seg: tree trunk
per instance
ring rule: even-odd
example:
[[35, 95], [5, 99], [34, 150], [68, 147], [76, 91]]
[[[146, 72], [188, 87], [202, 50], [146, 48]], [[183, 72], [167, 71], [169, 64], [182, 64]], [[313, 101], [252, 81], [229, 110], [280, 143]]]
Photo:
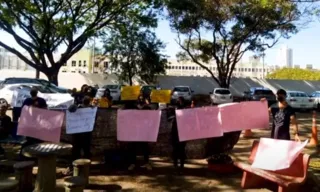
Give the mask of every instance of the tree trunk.
[[129, 77], [129, 85], [132, 86], [133, 84], [132, 77]]
[[34, 78], [39, 79], [40, 77], [40, 71], [36, 69], [36, 77]]
[[58, 86], [58, 71], [56, 71], [53, 69], [51, 69], [49, 73], [45, 73], [49, 81], [54, 84]]

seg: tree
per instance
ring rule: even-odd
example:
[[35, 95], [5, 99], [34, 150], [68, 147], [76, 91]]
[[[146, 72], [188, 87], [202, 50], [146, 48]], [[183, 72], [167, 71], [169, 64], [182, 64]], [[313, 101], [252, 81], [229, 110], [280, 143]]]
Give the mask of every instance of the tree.
[[[172, 29], [176, 31], [178, 37], [177, 42], [183, 51], [177, 55], [182, 59], [190, 60], [197, 64], [208, 72], [217, 83], [222, 87], [229, 87], [232, 75], [236, 65], [247, 51], [257, 52], [262, 52], [267, 48], [271, 48], [281, 37], [289, 38], [289, 35], [297, 32], [297, 21], [301, 18], [302, 14], [295, 3], [287, 1], [265, 1], [249, 0], [245, 1], [241, 0], [200, 0], [196, 1], [190, 0], [166, 0], [166, 6]], [[217, 75], [212, 72], [208, 66], [207, 63], [215, 63], [218, 73]]]
[[[0, 46], [15, 54], [27, 64], [46, 75], [51, 82], [58, 84], [58, 73], [61, 67], [68, 59], [82, 48], [90, 37], [99, 35], [100, 30], [115, 28], [122, 20], [125, 17], [135, 20], [144, 20], [155, 16], [152, 12], [151, 4], [156, 7], [158, 3], [152, 0], [0, 0], [0, 29], [11, 35], [15, 40], [28, 54], [28, 56], [24, 55], [17, 49], [0, 41]], [[55, 61], [53, 54], [62, 45], [67, 45], [59, 60]], [[20, 29], [19, 33], [16, 29]]]
[[270, 79], [278, 79], [295, 80], [304, 80], [319, 81], [320, 79], [320, 71], [314, 71], [305, 69], [289, 68], [282, 68], [284, 69], [280, 69], [272, 73], [267, 75], [267, 78]]
[[105, 52], [109, 59], [110, 59], [111, 67], [116, 70], [118, 76], [120, 80], [128, 82], [131, 86], [133, 83], [133, 78], [137, 76], [143, 80], [148, 83], [154, 83], [156, 79], [156, 75], [161, 74], [165, 74], [165, 70], [167, 62], [166, 55], [161, 54], [161, 50], [165, 48], [165, 45], [158, 39], [154, 33], [147, 29], [143, 28], [137, 23], [131, 25], [128, 23], [122, 27], [121, 30], [114, 31], [108, 35], [105, 39], [104, 43], [105, 47]]

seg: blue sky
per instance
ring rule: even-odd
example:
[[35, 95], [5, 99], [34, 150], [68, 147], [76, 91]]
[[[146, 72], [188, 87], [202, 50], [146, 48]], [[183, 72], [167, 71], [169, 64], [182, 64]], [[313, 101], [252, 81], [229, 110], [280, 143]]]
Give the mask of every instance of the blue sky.
[[[317, 20], [312, 23], [309, 23], [308, 26], [303, 29], [297, 34], [293, 35], [290, 39], [284, 39], [280, 40], [278, 44], [273, 47], [265, 52], [266, 54], [265, 61], [267, 65], [272, 65], [276, 64], [276, 59], [277, 51], [282, 44], [288, 45], [288, 47], [293, 49], [293, 65], [299, 65], [304, 68], [306, 64], [313, 64], [314, 68], [320, 69], [320, 20]], [[172, 32], [167, 21], [161, 20], [156, 30], [157, 36], [167, 45], [165, 53], [172, 58], [175, 58], [176, 53], [180, 51], [179, 47], [175, 41], [176, 37], [176, 33]], [[0, 31], [0, 41], [5, 43], [14, 47], [18, 47], [13, 38], [9, 35], [2, 31]], [[246, 54], [244, 60], [251, 54]]]
[[[299, 65], [304, 68], [306, 64], [313, 64], [314, 68], [320, 68], [320, 20], [317, 20], [308, 24], [308, 26], [300, 30], [300, 32], [294, 35], [289, 39], [281, 39], [273, 48], [269, 49], [265, 52], [266, 54], [265, 60], [266, 64], [270, 65], [274, 65], [276, 61], [277, 53], [280, 46], [284, 44], [289, 46], [289, 48], [293, 49], [293, 65]], [[179, 47], [175, 41], [176, 37], [175, 33], [171, 32], [168, 21], [160, 21], [158, 28], [156, 32], [159, 38], [167, 44], [166, 50], [166, 54], [174, 59], [176, 53], [180, 51]], [[244, 55], [246, 60], [251, 53]]]

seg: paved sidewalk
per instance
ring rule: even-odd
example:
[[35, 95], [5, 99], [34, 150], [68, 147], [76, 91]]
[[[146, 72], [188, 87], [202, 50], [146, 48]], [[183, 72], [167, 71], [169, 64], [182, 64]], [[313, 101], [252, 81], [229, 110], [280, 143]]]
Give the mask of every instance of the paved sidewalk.
[[[253, 138], [245, 138], [241, 134], [241, 138], [232, 151], [231, 155], [235, 162], [236, 161], [247, 162], [249, 157], [252, 144], [254, 140], [258, 140], [262, 137], [270, 137], [271, 130], [252, 130], [253, 134]], [[316, 187], [315, 191], [320, 191], [320, 162], [319, 147], [306, 147], [303, 152], [311, 155], [311, 160], [309, 166], [309, 178], [319, 185], [314, 187]], [[311, 135], [312, 121], [312, 117], [311, 113], [299, 113], [297, 115], [299, 123], [300, 137], [301, 141], [305, 141], [306, 139], [310, 139]], [[318, 138], [320, 142], [319, 133]], [[294, 138], [292, 134], [291, 138]], [[320, 120], [318, 117], [319, 121], [320, 126]]]

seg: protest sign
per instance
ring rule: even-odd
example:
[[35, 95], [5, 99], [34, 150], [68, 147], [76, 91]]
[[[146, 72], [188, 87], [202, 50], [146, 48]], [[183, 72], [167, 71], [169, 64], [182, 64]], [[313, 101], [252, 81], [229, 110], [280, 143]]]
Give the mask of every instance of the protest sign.
[[123, 88], [122, 86], [121, 96], [121, 100], [126, 101], [126, 100], [128, 101], [133, 100], [137, 100], [139, 95], [140, 95], [140, 91], [141, 87], [139, 86], [124, 86]]
[[215, 107], [206, 107], [204, 108], [194, 108], [190, 109], [176, 110], [176, 114], [177, 122], [178, 127], [179, 141], [184, 141], [200, 139], [215, 137], [219, 137], [223, 136], [223, 133], [219, 119], [219, 108]]
[[156, 142], [157, 140], [160, 125], [161, 113], [160, 109], [156, 111], [154, 110], [118, 110], [117, 119], [117, 140], [120, 141], [144, 142]]
[[154, 103], [170, 103], [171, 99], [171, 90], [152, 90], [151, 95], [151, 102]]
[[80, 108], [75, 111], [77, 112], [69, 112], [67, 109], [66, 114], [66, 133], [69, 134], [73, 134], [80, 133], [89, 132], [93, 131], [97, 110], [96, 106], [95, 108]]
[[269, 126], [269, 114], [268, 109], [267, 102], [255, 101], [250, 102], [232, 103], [219, 105], [218, 108], [220, 109], [219, 120], [221, 124], [222, 128], [224, 132], [230, 132], [243, 130], [254, 129], [267, 129]]
[[63, 124], [64, 118], [64, 112], [52, 111], [28, 106], [24, 106], [22, 110], [18, 125], [18, 129], [17, 133], [18, 135], [31, 137], [46, 141], [58, 143], [60, 142], [61, 128]]
[[261, 138], [259, 144], [254, 161], [252, 165], [253, 168], [259, 168], [261, 169], [273, 171], [285, 169], [289, 168], [290, 166], [302, 151], [305, 146], [307, 145], [308, 141], [308, 140], [302, 143], [303, 142], [298, 142], [287, 140], [282, 140], [266, 138]]

